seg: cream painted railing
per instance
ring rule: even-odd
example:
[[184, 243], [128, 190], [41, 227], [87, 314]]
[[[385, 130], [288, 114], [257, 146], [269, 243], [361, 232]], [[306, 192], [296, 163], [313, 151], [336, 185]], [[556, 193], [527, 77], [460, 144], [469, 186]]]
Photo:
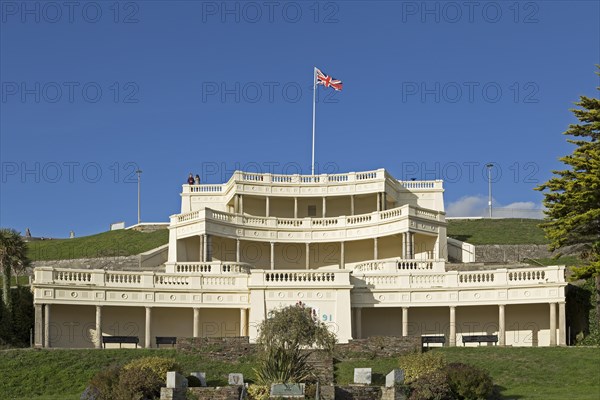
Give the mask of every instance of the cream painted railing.
[[243, 215], [214, 210], [208, 208], [203, 210], [186, 213], [173, 216], [171, 222], [173, 224], [183, 223], [197, 219], [202, 218], [230, 223], [239, 225], [274, 228], [297, 228], [301, 230], [320, 228], [337, 227], [342, 228], [359, 225], [374, 224], [384, 221], [386, 222], [408, 216], [413, 216], [435, 221], [444, 221], [444, 214], [408, 205], [405, 205], [397, 208], [372, 213], [350, 216], [346, 216], [319, 218], [284, 218]]
[[553, 283], [565, 283], [564, 266], [550, 266], [537, 268], [501, 269], [486, 271], [451, 271], [438, 273], [414, 272], [408, 274], [394, 273], [362, 271], [354, 271], [352, 275], [352, 282], [355, 287], [385, 288], [392, 282], [400, 288], [433, 288], [438, 287], [445, 288], [478, 287], [506, 287]]
[[349, 269], [353, 271], [353, 273], [378, 272], [405, 273], [415, 271], [427, 271], [444, 272], [444, 261], [438, 260], [416, 260], [397, 258], [389, 258], [387, 259], [363, 261], [365, 262], [349, 263], [345, 263], [345, 269]]
[[251, 276], [250, 281], [252, 286], [263, 286], [268, 287], [272, 286], [279, 287], [287, 287], [292, 288], [300, 286], [323, 287], [342, 286], [346, 286], [350, 284], [350, 271], [342, 270], [334, 270], [328, 271], [320, 270], [316, 271], [306, 270], [283, 270], [279, 271], [261, 270], [253, 270]]
[[251, 264], [234, 262], [218, 261], [212, 262], [180, 262], [173, 264], [166, 264], [166, 273], [199, 274], [197, 273], [206, 274], [214, 274], [218, 275], [229, 274], [249, 274], [251, 269]]

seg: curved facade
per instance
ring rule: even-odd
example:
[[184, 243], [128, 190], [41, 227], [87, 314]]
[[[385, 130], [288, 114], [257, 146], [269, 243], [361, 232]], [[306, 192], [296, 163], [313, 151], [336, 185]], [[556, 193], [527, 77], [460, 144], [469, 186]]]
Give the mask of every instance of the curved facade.
[[398, 181], [381, 168], [375, 171], [313, 176], [261, 174], [236, 171], [227, 183], [216, 185], [183, 185], [181, 196], [181, 213], [170, 217], [168, 254], [163, 272], [84, 270], [37, 268], [35, 272], [36, 344], [40, 346], [73, 347], [99, 347], [101, 335], [136, 335], [148, 347], [154, 347], [154, 336], [249, 336], [252, 341], [257, 335], [256, 327], [274, 308], [302, 302], [311, 307], [315, 316], [329, 325], [341, 342], [372, 335], [444, 335], [449, 345], [460, 343], [463, 335], [497, 334], [501, 345], [538, 346], [565, 344], [564, 267], [554, 267], [473, 271], [445, 271], [445, 263], [448, 255], [442, 181]]

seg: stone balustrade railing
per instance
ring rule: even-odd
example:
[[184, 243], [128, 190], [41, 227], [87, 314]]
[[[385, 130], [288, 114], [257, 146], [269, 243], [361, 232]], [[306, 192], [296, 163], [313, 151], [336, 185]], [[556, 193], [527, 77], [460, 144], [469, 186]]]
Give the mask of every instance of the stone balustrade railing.
[[352, 273], [352, 282], [355, 287], [379, 288], [377, 282], [392, 282], [400, 288], [433, 288], [437, 287], [444, 288], [493, 287], [506, 287], [553, 283], [565, 283], [564, 266], [550, 266], [548, 267], [509, 269], [501, 269], [486, 271], [453, 271], [433, 273], [427, 272], [414, 272], [406, 274], [378, 272], [369, 274], [356, 271]]
[[387, 258], [389, 259], [362, 261], [364, 262], [348, 263], [345, 264], [345, 269], [352, 270], [354, 274], [359, 274], [363, 273], [376, 272], [403, 273], [408, 273], [416, 271], [444, 272], [444, 261], [440, 260], [416, 260], [397, 258]]
[[250, 286], [267, 287], [286, 287], [290, 288], [299, 287], [322, 287], [326, 288], [331, 287], [348, 286], [350, 283], [350, 271], [344, 270], [282, 270], [278, 271], [266, 270], [253, 270], [250, 279]]
[[214, 274], [218, 275], [231, 274], [249, 274], [252, 267], [251, 264], [238, 262], [218, 261], [214, 261], [210, 262], [188, 262], [166, 263], [166, 272], [169, 273], [194, 274]]
[[228, 182], [221, 184], [182, 185], [182, 194], [193, 193], [199, 195], [205, 195], [224, 194], [230, 191], [237, 183], [268, 184], [311, 185], [352, 184], [373, 181], [390, 181], [399, 187], [410, 190], [437, 189], [442, 189], [442, 181], [398, 181], [390, 176], [383, 168], [378, 170], [337, 174], [303, 175], [296, 174], [290, 175], [236, 171], [232, 175]]
[[202, 218], [234, 224], [255, 227], [278, 228], [292, 228], [302, 230], [308, 230], [322, 228], [343, 228], [360, 225], [372, 224], [376, 224], [383, 221], [388, 222], [409, 216], [418, 217], [434, 221], [445, 221], [445, 214], [408, 205], [405, 205], [397, 208], [358, 215], [318, 218], [311, 217], [299, 218], [288, 218], [253, 216], [245, 214], [236, 214], [207, 208], [202, 210], [171, 216], [171, 224], [175, 225], [192, 221]]

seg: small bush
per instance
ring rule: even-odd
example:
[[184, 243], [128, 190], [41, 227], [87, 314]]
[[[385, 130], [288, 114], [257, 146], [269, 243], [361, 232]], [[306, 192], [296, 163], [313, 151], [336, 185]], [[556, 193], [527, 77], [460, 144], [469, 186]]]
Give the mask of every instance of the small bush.
[[158, 399], [160, 396], [160, 387], [164, 385], [157, 373], [147, 368], [124, 368], [119, 375], [119, 383], [114, 394], [114, 400], [137, 400]]
[[442, 368], [446, 366], [446, 361], [443, 354], [433, 351], [429, 351], [425, 353], [413, 353], [401, 357], [399, 363], [399, 367], [404, 370], [405, 378], [405, 382], [409, 383], [429, 373]]
[[268, 386], [264, 385], [250, 385], [248, 389], [248, 395], [250, 400], [267, 400], [269, 397], [270, 393], [270, 389]]
[[189, 376], [186, 377], [186, 378], [188, 382], [188, 387], [202, 387], [201, 382], [199, 378], [195, 376], [191, 375]]
[[182, 370], [181, 366], [174, 359], [170, 358], [156, 357], [143, 357], [135, 359], [130, 362], [123, 367], [124, 370], [131, 369], [147, 369], [157, 374], [164, 385], [166, 382], [166, 374], [170, 371], [175, 371], [181, 374]]
[[451, 363], [446, 366], [445, 370], [448, 376], [450, 386], [457, 399], [462, 400], [484, 400], [490, 396], [493, 392], [494, 387], [492, 379], [489, 374], [485, 371], [473, 366], [461, 363]]
[[411, 394], [408, 400], [455, 400], [456, 398], [453, 394], [449, 381], [448, 375], [446, 369], [439, 369], [430, 372], [419, 377], [410, 384]]
[[119, 383], [119, 376], [121, 368], [117, 366], [112, 366], [105, 370], [100, 371], [95, 375], [92, 378], [88, 387], [95, 393], [95, 400], [114, 400], [114, 393]]

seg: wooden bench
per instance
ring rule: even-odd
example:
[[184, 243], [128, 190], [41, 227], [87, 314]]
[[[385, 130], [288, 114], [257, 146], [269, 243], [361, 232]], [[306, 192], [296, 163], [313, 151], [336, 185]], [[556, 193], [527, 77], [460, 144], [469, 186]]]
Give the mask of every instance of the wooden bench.
[[102, 340], [104, 348], [106, 348], [106, 344], [109, 343], [119, 343], [121, 349], [123, 343], [130, 343], [135, 344], [137, 349], [137, 347], [139, 343], [139, 337], [135, 336], [102, 336]]
[[426, 344], [428, 349], [430, 343], [441, 343], [443, 347], [446, 342], [446, 340], [445, 336], [422, 336], [421, 338], [422, 342], [422, 346]]
[[177, 338], [175, 337], [161, 337], [157, 336], [155, 337], [156, 341], [156, 344], [157, 348], [160, 347], [161, 344], [165, 345], [166, 344], [171, 344], [173, 348], [177, 341]]
[[466, 343], [475, 343], [477, 342], [480, 346], [481, 344], [482, 343], [493, 343], [497, 344], [498, 342], [498, 336], [496, 335], [468, 335], [466, 336], [462, 336], [463, 347]]

